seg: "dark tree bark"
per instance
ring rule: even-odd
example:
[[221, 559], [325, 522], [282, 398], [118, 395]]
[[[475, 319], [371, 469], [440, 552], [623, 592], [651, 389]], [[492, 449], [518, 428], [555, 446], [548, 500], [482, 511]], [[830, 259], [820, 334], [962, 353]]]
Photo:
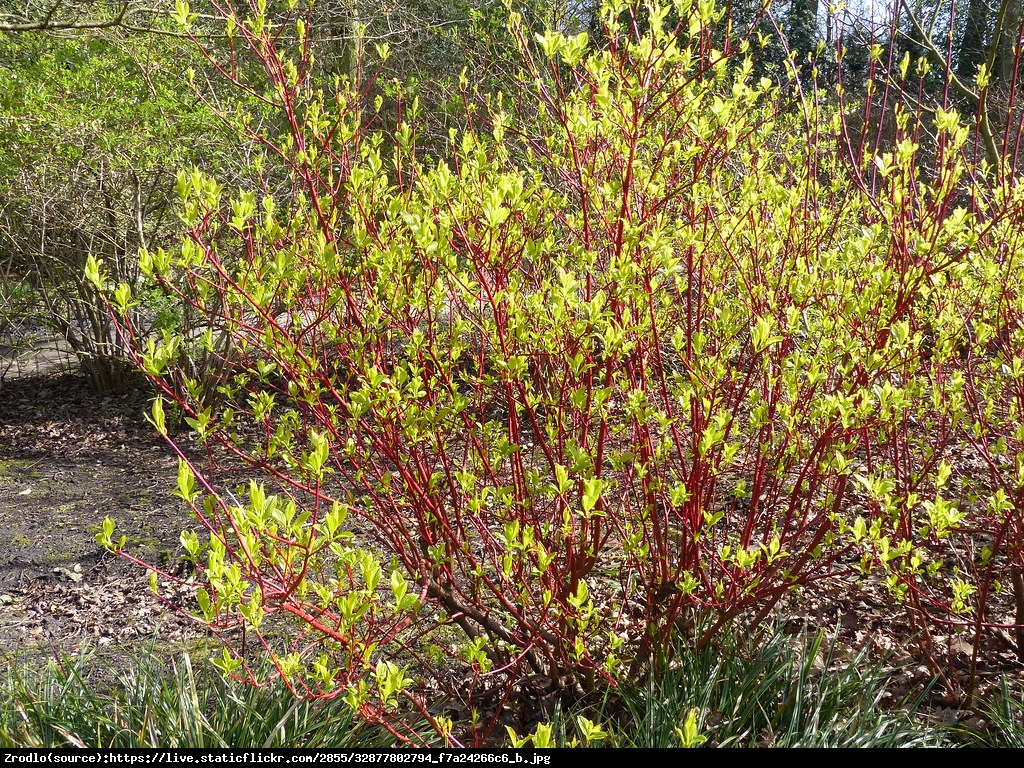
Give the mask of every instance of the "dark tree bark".
[[1012, 80], [1016, 57], [1017, 45], [1020, 39], [1022, 16], [1022, 0], [1005, 0], [1005, 8], [1001, 25], [994, 59], [993, 76], [997, 79], [1007, 83]]

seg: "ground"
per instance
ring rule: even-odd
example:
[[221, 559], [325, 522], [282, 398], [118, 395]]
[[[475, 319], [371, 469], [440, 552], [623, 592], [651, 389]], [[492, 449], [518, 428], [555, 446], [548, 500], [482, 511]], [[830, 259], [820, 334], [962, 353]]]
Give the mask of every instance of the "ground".
[[[181, 566], [179, 534], [191, 521], [171, 492], [176, 482], [177, 457], [144, 419], [150, 396], [143, 385], [121, 396], [102, 398], [91, 393], [84, 379], [73, 372], [47, 370], [0, 379], [0, 539], [8, 544], [0, 549], [0, 648], [68, 654], [87, 646], [107, 648], [112, 654], [158, 637], [161, 643], [202, 637], [202, 630], [163, 604], [149, 591], [147, 571], [101, 549], [94, 537], [105, 516], [116, 518], [118, 534], [128, 536], [128, 550], [171, 571]], [[910, 640], [905, 614], [878, 589], [851, 586], [847, 589], [807, 590], [800, 603], [787, 603], [779, 619], [794, 632], [823, 630], [851, 655], [867, 643], [892, 672], [889, 701], [926, 690], [933, 676]], [[937, 637], [952, 685], [935, 684], [926, 709], [932, 717], [981, 725], [975, 712], [963, 709], [955, 678], [966, 682], [972, 649], [966, 634]], [[1010, 636], [1003, 630], [986, 634], [978, 656], [979, 692], [992, 689], [1004, 674], [1017, 681], [1020, 671]]]
[[102, 550], [94, 538], [104, 517], [111, 515], [139, 554], [171, 567], [178, 558], [178, 537], [188, 518], [169, 492], [176, 478], [177, 459], [142, 417], [148, 396], [139, 388], [119, 397], [99, 398], [90, 392], [82, 376], [56, 371], [40, 375], [22, 376], [0, 382], [0, 536], [8, 545], [0, 548], [0, 647], [74, 652], [86, 643], [102, 646], [131, 644], [160, 632], [162, 639], [178, 637], [189, 624], [169, 610], [149, 592], [147, 572]]

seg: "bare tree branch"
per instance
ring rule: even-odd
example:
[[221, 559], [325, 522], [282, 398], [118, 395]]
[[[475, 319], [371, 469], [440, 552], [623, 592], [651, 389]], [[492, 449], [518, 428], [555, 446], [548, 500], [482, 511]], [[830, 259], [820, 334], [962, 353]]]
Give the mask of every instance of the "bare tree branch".
[[[926, 31], [906, 0], [902, 0], [902, 5], [915, 31], [919, 37], [915, 42], [923, 47], [934, 64], [945, 72], [953, 89], [977, 110], [979, 121], [979, 129], [985, 149], [986, 156], [994, 170], [1001, 175], [1002, 159], [992, 131], [987, 99], [987, 90], [981, 87], [976, 91], [967, 86], [955, 73], [951, 61], [936, 45], [930, 32]], [[999, 39], [1004, 19], [1007, 0], [1003, 0], [993, 40]], [[995, 49], [989, 55], [989, 70], [990, 74]]]
[[119, 16], [113, 19], [98, 21], [58, 22], [43, 20], [21, 23], [6, 23], [0, 22], [0, 32], [7, 32], [11, 33], [37, 31], [61, 31], [77, 29], [97, 29], [108, 28], [122, 25], [123, 17]]
[[[73, 0], [59, 0], [54, 4], [34, 16], [30, 10], [17, 14], [0, 12], [0, 33], [61, 32], [118, 28], [130, 32], [150, 34], [187, 40], [222, 38], [226, 36], [222, 33], [187, 34], [167, 28], [164, 24], [150, 23], [150, 19], [167, 19], [168, 9], [134, 5], [130, 0], [126, 0], [112, 13], [94, 15], [76, 6]], [[198, 14], [201, 19], [222, 20], [218, 15]]]
[[118, 4], [105, 7], [100, 3], [82, 2], [75, 0], [58, 0], [46, 6], [35, 6], [27, 2], [24, 9], [14, 13], [2, 7], [6, 4], [0, 0], [0, 33], [14, 33], [106, 29], [115, 27], [130, 28], [142, 31], [161, 31], [137, 22], [140, 17], [165, 17], [167, 13], [165, 9], [146, 7], [129, 0], [120, 0]]
[[131, 8], [129, 0], [124, 0], [113, 12], [99, 13], [93, 16], [71, 0], [58, 0], [34, 14], [31, 4], [27, 4], [25, 10], [20, 14], [0, 13], [0, 31], [9, 33], [39, 31], [55, 31], [75, 29], [97, 29], [113, 27], [122, 24], [130, 14]]

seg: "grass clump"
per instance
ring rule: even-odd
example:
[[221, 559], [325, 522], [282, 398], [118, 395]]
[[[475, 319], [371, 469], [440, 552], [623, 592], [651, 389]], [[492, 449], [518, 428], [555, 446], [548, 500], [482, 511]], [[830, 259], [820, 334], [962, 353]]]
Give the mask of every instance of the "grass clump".
[[881, 663], [869, 662], [866, 649], [843, 661], [835, 642], [826, 645], [823, 633], [800, 642], [777, 630], [765, 637], [744, 639], [733, 635], [698, 651], [684, 651], [649, 674], [646, 684], [626, 687], [622, 701], [632, 727], [623, 730], [622, 746], [649, 747], [680, 746], [688, 715], [696, 709], [701, 734], [707, 738], [706, 745], [744, 747], [880, 747], [939, 746], [947, 736], [941, 731], [914, 718], [921, 699], [904, 702], [897, 709], [882, 709], [882, 702], [889, 677]]
[[351, 710], [341, 701], [307, 701], [296, 699], [279, 680], [260, 688], [237, 682], [193, 660], [187, 651], [168, 662], [165, 655], [151, 648], [130, 656], [123, 668], [114, 670], [91, 650], [72, 658], [49, 659], [42, 664], [13, 662], [0, 685], [0, 747], [73, 748], [223, 748], [239, 746], [309, 748], [384, 747], [392, 743], [386, 731], [355, 723]]
[[1024, 747], [1024, 697], [1019, 689], [1013, 690], [1004, 676], [998, 690], [978, 707], [978, 717], [972, 718], [957, 726], [956, 739], [968, 747], [1017, 749]]
[[[543, 724], [522, 744], [543, 742], [561, 746], [587, 745], [626, 748], [668, 748], [686, 746], [747, 747], [933, 747], [949, 743], [955, 736], [950, 730], [928, 722], [918, 714], [924, 695], [888, 706], [882, 704], [892, 674], [882, 663], [869, 660], [867, 647], [844, 659], [836, 642], [826, 643], [824, 634], [797, 639], [781, 630], [748, 637], [726, 632], [718, 642], [696, 651], [678, 646], [672, 658], [661, 658], [642, 683], [627, 685], [605, 699], [599, 711], [567, 716], [556, 708], [550, 724]], [[594, 730], [587, 714], [602, 724], [598, 738], [584, 738]], [[1022, 705], [1017, 701], [1016, 722], [1020, 722]], [[1024, 733], [1019, 725], [1014, 733]]]

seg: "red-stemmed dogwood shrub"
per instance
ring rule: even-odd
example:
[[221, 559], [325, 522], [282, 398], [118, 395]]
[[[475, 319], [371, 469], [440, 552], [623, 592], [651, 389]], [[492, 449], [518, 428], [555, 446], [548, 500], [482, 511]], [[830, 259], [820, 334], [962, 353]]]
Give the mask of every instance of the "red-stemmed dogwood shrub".
[[[790, 589], [835, 575], [858, 547], [882, 546], [847, 510], [866, 437], [885, 430], [907, 395], [902, 383], [923, 365], [923, 334], [913, 319], [918, 274], [889, 247], [877, 191], [857, 183], [835, 145], [841, 121], [753, 76], [746, 42], [715, 34], [721, 15], [711, 3], [676, 0], [631, 10], [621, 3], [606, 4], [604, 46], [551, 32], [532, 38], [511, 18], [524, 58], [516, 98], [483, 98], [464, 82], [466, 121], [439, 158], [417, 147], [416, 102], [404, 105], [394, 133], [374, 132], [374, 110], [353, 83], [313, 84], [302, 14], [269, 21], [264, 7], [224, 8], [234, 44], [264, 66], [270, 87], [257, 92], [279, 133], [248, 134], [268, 157], [266, 188], [228, 191], [199, 170], [178, 174], [185, 237], [177, 251], [141, 254], [142, 268], [157, 284], [207, 318], [201, 333], [137, 343], [139, 364], [160, 390], [151, 419], [181, 454], [178, 488], [200, 525], [181, 537], [201, 583], [192, 612], [228, 642], [218, 665], [246, 677], [246, 654], [228, 630], [241, 626], [264, 647], [299, 696], [344, 696], [360, 714], [414, 740], [396, 713], [411, 705], [445, 738], [454, 738], [446, 706], [430, 706], [427, 692], [442, 684], [452, 698], [497, 690], [497, 710], [523, 684], [575, 691], [636, 675], [692, 625], [702, 646], [729, 620], [761, 621]], [[182, 358], [192, 348], [223, 359], [214, 382], [191, 379]], [[112, 290], [111, 312], [127, 319], [133, 291], [122, 285]], [[194, 444], [169, 428], [169, 403], [192, 429]], [[207, 49], [212, 64], [237, 83], [234, 50], [226, 59]], [[917, 183], [895, 174], [888, 205]], [[155, 570], [155, 589], [175, 577]], [[883, 493], [870, 472], [860, 484]], [[112, 520], [100, 538], [112, 547]]]
[[[998, 168], [977, 159], [991, 126], [978, 114], [966, 114], [953, 94], [951, 69], [935, 74], [927, 54], [915, 63], [908, 54], [874, 84], [882, 48], [872, 48], [872, 81], [860, 106], [841, 97], [840, 134], [852, 182], [870, 203], [862, 209], [862, 231], [871, 233], [868, 250], [876, 267], [873, 279], [884, 283], [886, 296], [873, 331], [885, 337], [879, 350], [891, 358], [882, 375], [872, 374], [871, 386], [880, 408], [878, 417], [860, 433], [851, 472], [851, 491], [841, 525], [863, 555], [857, 569], [865, 582], [880, 576], [893, 600], [904, 607], [916, 647], [951, 694], [969, 701], [978, 683], [978, 663], [985, 637], [1007, 629], [1015, 631], [1018, 653], [1024, 657], [1024, 582], [1021, 578], [1021, 469], [1024, 453], [1021, 428], [1021, 271], [1020, 266], [1022, 193], [1011, 138], [1020, 129], [1007, 114]], [[930, 93], [925, 83], [929, 73], [946, 81], [946, 88]], [[855, 141], [848, 117], [860, 111], [860, 138]], [[962, 657], [965, 639], [969, 657], [965, 673]], [[882, 112], [872, 125], [872, 110]], [[987, 88], [979, 74], [977, 88]]]

